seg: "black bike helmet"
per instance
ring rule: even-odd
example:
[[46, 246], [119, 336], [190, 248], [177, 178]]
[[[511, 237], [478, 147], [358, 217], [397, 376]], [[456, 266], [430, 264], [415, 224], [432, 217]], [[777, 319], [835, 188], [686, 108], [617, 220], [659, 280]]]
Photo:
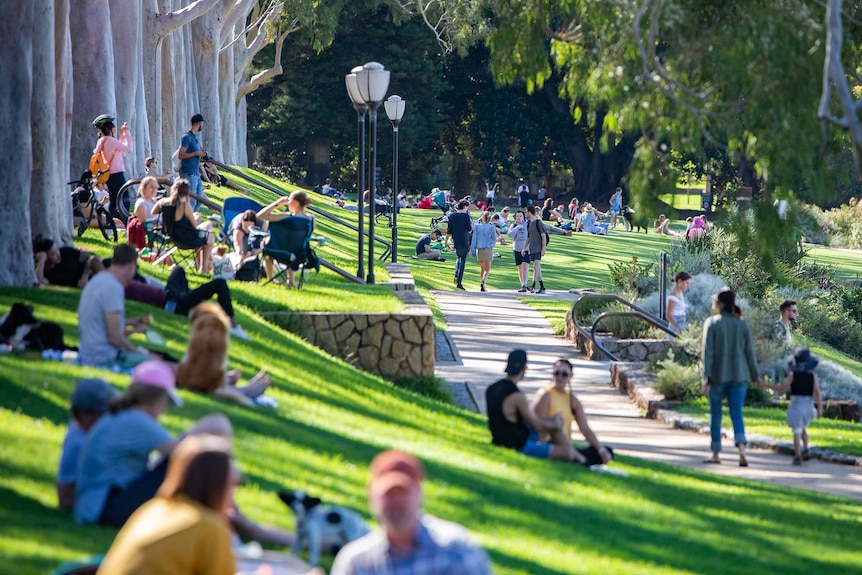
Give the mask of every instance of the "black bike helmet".
[[92, 121], [93, 126], [99, 129], [109, 125], [114, 125], [115, 118], [107, 114], [102, 114]]

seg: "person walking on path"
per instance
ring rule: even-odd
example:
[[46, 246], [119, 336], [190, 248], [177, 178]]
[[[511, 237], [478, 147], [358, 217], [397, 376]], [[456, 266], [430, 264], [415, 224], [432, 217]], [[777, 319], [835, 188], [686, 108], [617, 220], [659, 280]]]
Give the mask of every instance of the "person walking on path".
[[124, 158], [125, 154], [132, 151], [132, 137], [128, 126], [124, 121], [119, 131], [119, 138], [113, 136], [116, 132], [115, 120], [111, 115], [104, 114], [99, 116], [92, 123], [99, 131], [100, 136], [93, 154], [102, 153], [105, 160], [109, 163], [110, 175], [107, 181], [109, 196], [108, 212], [111, 218], [117, 217], [117, 204], [119, 191], [126, 182], [124, 171]]
[[[674, 287], [667, 296], [667, 318], [668, 322], [677, 332], [681, 332], [685, 330], [687, 326], [686, 319], [686, 305], [684, 294], [690, 287], [692, 276], [688, 273], [684, 271], [679, 271], [674, 278]], [[668, 338], [672, 343], [676, 338], [669, 334]]]
[[468, 532], [460, 525], [421, 512], [423, 490], [422, 485], [425, 476], [423, 466], [415, 457], [401, 451], [389, 450], [377, 455], [370, 464], [369, 500], [370, 506], [382, 529], [368, 534], [346, 545], [336, 556], [329, 575], [385, 575], [394, 574], [453, 575], [490, 575], [492, 570], [486, 553], [470, 541]]
[[462, 282], [465, 269], [467, 255], [469, 254], [470, 248], [470, 235], [473, 230], [472, 220], [469, 215], [469, 200], [463, 199], [457, 203], [457, 212], [449, 216], [448, 224], [449, 230], [449, 237], [452, 239], [457, 258], [454, 277], [454, 282], [457, 289], [464, 290]]
[[[810, 459], [808, 448], [809, 447], [807, 429], [815, 415], [818, 419], [822, 417], [822, 401], [820, 389], [817, 378], [813, 371], [819, 363], [819, 359], [806, 348], [798, 348], [795, 353], [790, 363], [791, 372], [781, 384], [771, 385], [764, 383], [762, 387], [779, 392], [790, 390], [790, 404], [786, 413], [786, 420], [793, 433], [794, 441], [794, 465], [801, 465], [802, 461]], [[816, 410], [814, 404], [816, 400]]]
[[563, 432], [565, 436], [571, 439], [572, 435], [572, 425], [576, 420], [579, 430], [590, 446], [580, 451], [590, 462], [606, 464], [613, 458], [613, 450], [603, 445], [589, 426], [584, 408], [570, 387], [573, 370], [572, 363], [566, 359], [558, 359], [553, 365], [553, 382], [538, 391], [534, 397], [531, 407], [536, 415], [542, 417], [552, 417], [559, 413], [563, 420]]
[[[200, 174], [200, 160], [208, 155], [200, 143], [200, 133], [205, 122], [203, 116], [198, 113], [193, 115], [190, 121], [190, 129], [182, 138], [178, 154], [181, 164], [179, 172], [181, 178], [188, 180], [192, 193], [200, 197], [204, 197], [203, 183]], [[197, 199], [192, 199], [192, 210], [197, 211], [198, 203]]]
[[471, 248], [471, 252], [476, 255], [480, 265], [480, 290], [483, 292], [487, 291], [485, 285], [490, 272], [494, 255], [493, 249], [497, 242], [498, 232], [491, 220], [491, 212], [485, 210], [480, 217], [479, 221], [476, 225], [472, 235]]
[[739, 451], [739, 466], [747, 467], [745, 430], [742, 409], [749, 382], [762, 386], [751, 331], [747, 321], [736, 316], [736, 293], [726, 286], [713, 296], [714, 306], [719, 313], [704, 321], [702, 347], [703, 369], [703, 392], [709, 398], [710, 412], [710, 428], [712, 457], [705, 459], [705, 463], [720, 464], [722, 405], [723, 399], [726, 395], [734, 432], [734, 442]]
[[[527, 214], [528, 240], [525, 246], [524, 254], [528, 254], [529, 260], [533, 265], [533, 272], [532, 291], [541, 294], [546, 293], [541, 270], [541, 260], [545, 254], [548, 241], [548, 235], [544, 224], [537, 218], [535, 206], [529, 205], [526, 209]], [[536, 282], [539, 282], [539, 288], [536, 292]]]
[[524, 252], [528, 237], [528, 232], [524, 212], [518, 209], [515, 213], [514, 219], [516, 223], [508, 230], [507, 235], [513, 240], [513, 253], [515, 264], [518, 270], [520, 286], [518, 293], [525, 293], [529, 290], [527, 284], [529, 273], [529, 256]]

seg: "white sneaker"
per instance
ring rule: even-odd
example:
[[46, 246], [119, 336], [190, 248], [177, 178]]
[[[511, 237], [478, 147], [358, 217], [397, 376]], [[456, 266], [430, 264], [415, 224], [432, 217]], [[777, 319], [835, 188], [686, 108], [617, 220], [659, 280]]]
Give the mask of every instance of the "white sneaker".
[[230, 332], [232, 336], [248, 341], [250, 341], [250, 337], [245, 332], [241, 325], [237, 324], [237, 325], [231, 328]]

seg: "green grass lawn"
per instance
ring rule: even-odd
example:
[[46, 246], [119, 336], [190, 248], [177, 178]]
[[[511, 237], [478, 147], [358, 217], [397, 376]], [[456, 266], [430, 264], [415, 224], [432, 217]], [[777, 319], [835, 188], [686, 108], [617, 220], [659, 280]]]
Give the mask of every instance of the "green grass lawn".
[[570, 311], [574, 302], [567, 300], [558, 300], [543, 298], [521, 298], [520, 301], [530, 306], [540, 312], [551, 324], [555, 335], [564, 335], [566, 326], [566, 313]]
[[[402, 390], [329, 357], [290, 334], [269, 325], [242, 304], [237, 314], [254, 341], [232, 341], [230, 367], [241, 368], [246, 378], [263, 365], [273, 374], [277, 409], [250, 409], [183, 391], [186, 407], [170, 411], [163, 423], [177, 433], [196, 418], [215, 411], [227, 413], [235, 428], [236, 453], [247, 481], [237, 494], [240, 506], [252, 518], [292, 529], [292, 515], [276, 500], [275, 491], [281, 487], [301, 488], [328, 501], [357, 509], [369, 518], [365, 500], [367, 464], [378, 450], [394, 446], [420, 455], [427, 467], [425, 507], [430, 513], [465, 524], [489, 553], [499, 574], [551, 575], [561, 573], [629, 574], [712, 573], [758, 575], [767, 571], [786, 574], [837, 573], [862, 560], [857, 539], [862, 503], [822, 495], [623, 458], [615, 465], [631, 474], [628, 478], [593, 474], [573, 466], [533, 460], [491, 445], [483, 417]], [[100, 375], [121, 388], [127, 383], [124, 376], [23, 355], [0, 355], [0, 490], [4, 537], [0, 540], [5, 572], [23, 575], [45, 573], [61, 561], [108, 549], [114, 530], [75, 525], [68, 515], [55, 509], [53, 480], [67, 417], [66, 401], [77, 377]], [[0, 308], [22, 299], [34, 304], [37, 316], [59, 322], [74, 344], [76, 289], [13, 290], [0, 290]], [[183, 318], [155, 310], [155, 326], [168, 339], [167, 349], [176, 354], [183, 350], [187, 327]], [[130, 305], [130, 313], [141, 312], [143, 307]]]
[[810, 258], [819, 264], [831, 266], [835, 269], [839, 278], [857, 280], [862, 278], [862, 251], [856, 250], [842, 250], [823, 247], [811, 247], [809, 253]]
[[676, 193], [671, 193], [658, 195], [660, 200], [677, 210], [689, 210], [700, 211], [702, 206], [702, 198], [700, 194], [690, 194], [679, 191]]

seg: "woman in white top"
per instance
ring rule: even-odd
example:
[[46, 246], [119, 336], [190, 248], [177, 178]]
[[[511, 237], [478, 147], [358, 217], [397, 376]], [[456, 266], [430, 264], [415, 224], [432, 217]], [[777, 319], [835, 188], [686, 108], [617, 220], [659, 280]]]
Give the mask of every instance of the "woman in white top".
[[[683, 293], [689, 289], [691, 282], [691, 275], [684, 271], [680, 271], [674, 278], [675, 286], [668, 295], [666, 300], [667, 306], [667, 318], [670, 325], [679, 332], [686, 330], [686, 304]], [[668, 339], [674, 341], [674, 337], [669, 334]]]
[[490, 182], [486, 182], [486, 208], [490, 208], [494, 207], [494, 201], [496, 192], [499, 187], [499, 183], [495, 183], [492, 187]]

